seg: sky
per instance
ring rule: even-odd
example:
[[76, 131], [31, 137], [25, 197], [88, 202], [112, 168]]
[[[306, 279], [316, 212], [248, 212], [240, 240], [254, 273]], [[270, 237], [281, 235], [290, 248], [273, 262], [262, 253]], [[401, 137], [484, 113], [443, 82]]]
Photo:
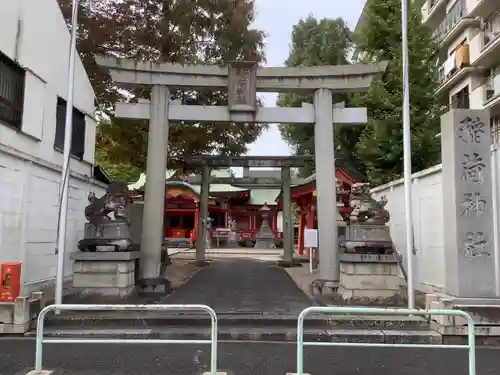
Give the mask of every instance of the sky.
[[[255, 27], [262, 30], [267, 34], [266, 47], [267, 66], [283, 66], [283, 62], [287, 59], [290, 47], [292, 26], [302, 19], [311, 14], [317, 18], [334, 18], [341, 17], [346, 21], [350, 28], [354, 29], [366, 0], [256, 0], [257, 17], [256, 18]], [[271, 125], [253, 144], [249, 145], [248, 155], [279, 156], [286, 156], [292, 153], [291, 149], [281, 138], [277, 125]], [[274, 107], [276, 103], [276, 94], [260, 94], [266, 107]]]

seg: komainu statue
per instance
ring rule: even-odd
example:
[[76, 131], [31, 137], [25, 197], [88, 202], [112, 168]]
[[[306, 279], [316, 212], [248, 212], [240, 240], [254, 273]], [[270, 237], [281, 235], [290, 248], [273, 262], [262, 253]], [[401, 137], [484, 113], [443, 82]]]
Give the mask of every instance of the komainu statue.
[[126, 182], [120, 181], [112, 181], [108, 186], [106, 192], [101, 198], [97, 198], [93, 192], [89, 194], [88, 199], [90, 203], [85, 209], [85, 216], [88, 221], [85, 225], [85, 234], [84, 238], [78, 242], [78, 248], [82, 251], [96, 251], [98, 247], [112, 247], [116, 251], [131, 251], [133, 247], [133, 243], [130, 238], [129, 223], [126, 213], [126, 209], [128, 201], [128, 187]]
[[367, 183], [356, 183], [351, 186], [351, 190], [349, 204], [352, 209], [346, 230], [346, 238], [342, 245], [345, 252], [352, 253], [373, 253], [384, 254], [393, 253], [393, 246], [388, 226], [386, 225], [390, 219], [390, 214], [385, 208], [387, 200], [384, 196], [379, 202], [372, 198], [370, 191], [370, 185]]
[[352, 209], [349, 219], [351, 224], [359, 223], [366, 224], [385, 225], [390, 219], [390, 214], [385, 208], [387, 201], [385, 196], [382, 197], [380, 201], [376, 201], [371, 195], [370, 190], [370, 185], [367, 183], [356, 183], [351, 186], [350, 201], [350, 206]]

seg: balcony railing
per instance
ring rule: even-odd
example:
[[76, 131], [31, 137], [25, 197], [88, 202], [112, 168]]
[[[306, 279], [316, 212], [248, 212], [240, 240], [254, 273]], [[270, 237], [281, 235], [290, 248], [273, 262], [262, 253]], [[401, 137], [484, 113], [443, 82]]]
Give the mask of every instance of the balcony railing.
[[462, 45], [438, 68], [438, 79], [440, 83], [442, 83], [449, 79], [457, 72], [462, 68], [470, 66], [469, 49], [469, 45]]
[[461, 19], [467, 16], [466, 0], [458, 0], [452, 7], [446, 15], [444, 19], [438, 27], [433, 34], [438, 42], [442, 41], [451, 30], [459, 23]]
[[429, 17], [437, 8], [438, 5], [440, 8], [446, 4], [446, 0], [428, 0], [423, 3], [423, 4], [421, 8], [422, 21], [426, 23]]

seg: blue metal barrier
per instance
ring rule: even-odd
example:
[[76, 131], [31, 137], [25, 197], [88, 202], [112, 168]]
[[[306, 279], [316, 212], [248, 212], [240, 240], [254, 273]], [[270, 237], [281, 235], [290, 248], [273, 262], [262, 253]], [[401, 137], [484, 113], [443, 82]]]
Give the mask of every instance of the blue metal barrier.
[[[37, 321], [36, 342], [35, 365], [35, 370], [39, 371], [42, 370], [43, 344], [147, 344], [209, 344], [211, 348], [210, 374], [217, 375], [217, 346], [218, 326], [217, 317], [215, 312], [211, 307], [204, 305], [165, 305], [160, 304], [156, 305], [80, 305], [61, 304], [63, 305], [50, 305], [45, 307], [40, 313]], [[201, 310], [206, 312], [210, 315], [211, 321], [211, 336], [209, 340], [184, 340], [162, 339], [97, 339], [55, 338], [44, 338], [44, 328], [45, 318], [48, 312], [53, 311], [180, 311], [184, 311]]]
[[[327, 307], [317, 307], [313, 306], [305, 309], [299, 315], [297, 327], [297, 368], [296, 375], [303, 375], [303, 346], [321, 346], [354, 347], [380, 347], [403, 348], [435, 348], [458, 349], [468, 349], [469, 361], [469, 375], [476, 375], [475, 356], [475, 340], [474, 325], [472, 317], [466, 312], [459, 310], [429, 310], [407, 309], [363, 308], [365, 307], [339, 307], [335, 306]], [[359, 314], [382, 315], [411, 315], [430, 316], [434, 315], [449, 316], [460, 316], [466, 319], [468, 323], [468, 343], [465, 345], [423, 344], [372, 343], [356, 343], [334, 342], [304, 342], [303, 338], [305, 317], [312, 313], [335, 314]]]

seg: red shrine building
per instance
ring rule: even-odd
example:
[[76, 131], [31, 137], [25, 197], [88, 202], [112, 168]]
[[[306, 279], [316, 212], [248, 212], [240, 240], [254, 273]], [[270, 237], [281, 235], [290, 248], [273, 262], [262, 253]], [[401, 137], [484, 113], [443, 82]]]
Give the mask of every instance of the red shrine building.
[[[292, 186], [292, 201], [296, 206], [298, 210], [298, 226], [297, 230], [298, 234], [298, 254], [303, 256], [304, 250], [303, 232], [305, 228], [312, 229], [317, 228], [316, 205], [316, 175], [314, 174], [305, 179], [300, 183]], [[366, 181], [366, 177], [362, 173], [338, 160], [335, 173], [337, 184], [337, 207], [339, 215], [339, 220], [344, 220], [350, 213], [352, 209], [349, 205], [349, 199], [351, 187], [354, 183], [362, 182]], [[281, 210], [282, 203], [281, 194], [277, 199], [278, 210]]]
[[[212, 170], [212, 178], [220, 178], [232, 180], [232, 184], [211, 183], [209, 193], [209, 216], [211, 220], [210, 234], [215, 238], [221, 233], [235, 232], [241, 246], [247, 241], [254, 241], [262, 224], [261, 210], [267, 210], [268, 223], [277, 242], [282, 238], [280, 169], [262, 170], [246, 170], [244, 179], [235, 178], [230, 169]], [[200, 195], [201, 185], [187, 182], [192, 176], [180, 176], [168, 171], [166, 175], [165, 190], [166, 188], [164, 231], [165, 240], [171, 242], [188, 242], [192, 244], [195, 239], [198, 225]], [[316, 196], [315, 175], [302, 180], [292, 174], [292, 201], [299, 209], [299, 254], [303, 251], [302, 235], [304, 228], [315, 228], [316, 217], [315, 212]], [[363, 180], [359, 173], [353, 170], [340, 167], [335, 171], [338, 184], [337, 197], [339, 212], [343, 215], [349, 210], [348, 205], [350, 186], [354, 183]], [[129, 186], [134, 203], [143, 203], [145, 175], [141, 175], [137, 182]]]

